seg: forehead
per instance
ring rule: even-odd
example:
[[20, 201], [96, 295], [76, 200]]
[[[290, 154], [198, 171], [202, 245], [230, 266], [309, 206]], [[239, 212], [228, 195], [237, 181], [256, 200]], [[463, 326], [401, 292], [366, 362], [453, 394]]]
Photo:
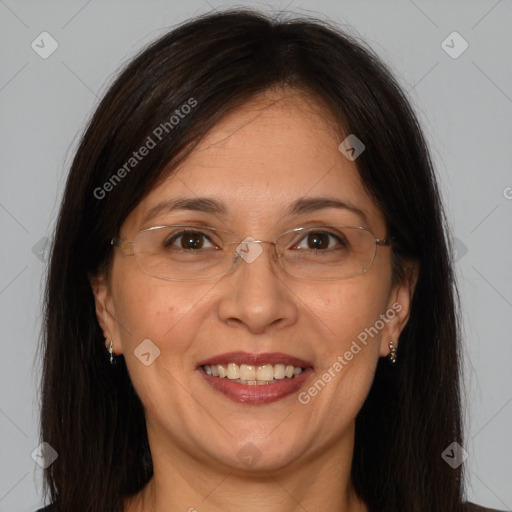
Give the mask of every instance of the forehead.
[[[274, 184], [278, 183], [301, 187], [308, 185], [313, 186], [312, 179], [317, 181], [335, 165], [343, 164], [338, 148], [340, 137], [336, 130], [334, 121], [326, 109], [309, 97], [296, 93], [282, 93], [268, 91], [224, 118], [205, 136], [186, 162], [177, 171], [177, 177], [199, 180], [211, 179], [214, 174], [235, 179], [243, 186], [262, 181]], [[347, 173], [353, 178], [357, 178], [357, 171], [355, 165], [347, 160]]]
[[321, 196], [339, 199], [364, 211], [372, 228], [379, 229], [382, 225], [380, 213], [366, 192], [358, 174], [355, 163], [344, 157], [338, 148], [343, 136], [327, 109], [311, 97], [297, 93], [266, 92], [225, 117], [202, 139], [198, 145], [171, 175], [148, 194], [127, 219], [140, 226], [149, 211], [159, 204], [177, 197], [195, 198], [208, 197], [225, 203], [228, 215], [258, 224], [276, 219], [295, 201], [300, 198]]

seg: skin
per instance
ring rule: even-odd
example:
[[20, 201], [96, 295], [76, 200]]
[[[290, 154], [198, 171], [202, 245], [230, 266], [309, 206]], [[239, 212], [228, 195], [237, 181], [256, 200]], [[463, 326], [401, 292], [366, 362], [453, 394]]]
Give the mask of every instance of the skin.
[[[263, 243], [264, 253], [252, 263], [240, 262], [234, 271], [220, 278], [203, 282], [172, 282], [151, 277], [140, 269], [135, 259], [116, 248], [108, 277], [99, 274], [92, 281], [98, 318], [107, 342], [112, 338], [116, 354], [123, 354], [132, 380], [144, 406], [155, 475], [148, 485], [135, 497], [126, 501], [126, 512], [184, 510], [267, 512], [318, 511], [367, 511], [367, 506], [356, 496], [350, 478], [356, 416], [368, 394], [378, 359], [389, 354], [388, 342], [398, 338], [407, 321], [414, 279], [401, 284], [391, 282], [391, 248], [378, 246], [375, 260], [368, 273], [338, 281], [308, 281], [287, 276], [272, 260], [272, 246]], [[327, 110], [311, 98], [292, 91], [269, 90], [217, 124], [173, 175], [154, 188], [128, 216], [121, 229], [121, 238], [131, 241], [139, 230], [152, 226], [198, 220], [255, 239], [275, 240], [280, 233], [310, 221], [368, 227], [379, 239], [388, 236], [383, 216], [365, 191], [354, 164], [342, 155], [337, 147], [342, 140]], [[403, 307], [308, 404], [300, 404], [295, 393], [272, 404], [254, 405], [235, 403], [210, 387], [196, 369], [197, 361], [229, 351], [284, 352], [312, 362], [315, 372], [300, 390], [305, 390], [332, 366], [364, 329], [371, 326], [396, 302]], [[178, 196], [214, 198], [227, 204], [227, 215], [185, 211], [162, 214], [145, 224], [142, 219], [153, 206]], [[289, 203], [303, 197], [337, 197], [364, 211], [368, 223], [353, 212], [331, 208], [293, 217], [282, 216]], [[160, 355], [150, 366], [144, 366], [133, 352], [144, 339], [149, 339], [160, 349]], [[253, 443], [261, 457], [250, 469], [236, 455], [248, 443]]]

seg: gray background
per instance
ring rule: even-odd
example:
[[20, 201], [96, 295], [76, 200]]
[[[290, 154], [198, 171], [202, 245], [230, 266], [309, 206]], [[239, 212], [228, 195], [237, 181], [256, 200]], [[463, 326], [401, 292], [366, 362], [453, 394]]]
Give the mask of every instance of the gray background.
[[[350, 31], [365, 39], [392, 68], [418, 111], [430, 144], [456, 240], [457, 268], [464, 313], [467, 422], [466, 463], [469, 498], [484, 505], [512, 510], [512, 350], [510, 333], [512, 328], [512, 178], [511, 160], [512, 130], [512, 4], [510, 0], [452, 1], [395, 0], [391, 1], [291, 1], [250, 4], [272, 10], [288, 9], [298, 13], [311, 13], [351, 27]], [[35, 357], [41, 317], [40, 304], [45, 265], [44, 238], [50, 235], [77, 138], [119, 66], [143, 46], [165, 32], [166, 28], [194, 15], [222, 7], [247, 4], [214, 0], [166, 1], [46, 1], [0, 0], [0, 120], [0, 234], [2, 239], [0, 274], [1, 348], [0, 367], [0, 511], [34, 511], [40, 504], [41, 470], [30, 455], [38, 445], [38, 388], [39, 368]], [[30, 46], [43, 30], [49, 32], [60, 46], [51, 56], [44, 60]], [[440, 44], [455, 30], [470, 44], [467, 50], [454, 60]], [[451, 38], [445, 43], [460, 51], [461, 42]]]

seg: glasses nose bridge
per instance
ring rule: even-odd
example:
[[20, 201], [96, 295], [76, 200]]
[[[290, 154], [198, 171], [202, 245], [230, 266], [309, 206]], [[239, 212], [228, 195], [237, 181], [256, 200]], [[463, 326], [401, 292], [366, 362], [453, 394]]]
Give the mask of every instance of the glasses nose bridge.
[[237, 264], [239, 260], [243, 260], [247, 263], [252, 263], [262, 255], [264, 251], [262, 245], [263, 244], [270, 244], [273, 248], [270, 253], [271, 260], [278, 261], [281, 256], [278, 251], [277, 246], [279, 240], [271, 241], [256, 239], [248, 237], [242, 241], [229, 244], [236, 246], [233, 255], [231, 269]]
[[273, 246], [274, 246], [275, 252], [277, 252], [277, 247], [279, 240], [273, 241], [254, 239], [251, 237], [247, 237], [247, 238], [240, 242], [233, 244], [238, 246], [237, 247], [237, 251], [241, 245], [248, 246], [250, 244], [255, 244], [253, 245], [258, 246], [261, 244], [269, 244]]

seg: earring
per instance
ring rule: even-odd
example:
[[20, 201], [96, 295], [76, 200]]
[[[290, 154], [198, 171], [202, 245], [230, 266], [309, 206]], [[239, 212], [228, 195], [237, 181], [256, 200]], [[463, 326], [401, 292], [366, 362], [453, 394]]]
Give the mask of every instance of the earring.
[[108, 350], [108, 351], [110, 355], [110, 364], [114, 364], [114, 360], [113, 359], [115, 355], [113, 348], [113, 341], [114, 340], [110, 339]]
[[388, 346], [390, 350], [389, 359], [391, 363], [394, 366], [396, 364], [397, 358], [397, 347], [394, 341], [390, 341], [388, 345]]

